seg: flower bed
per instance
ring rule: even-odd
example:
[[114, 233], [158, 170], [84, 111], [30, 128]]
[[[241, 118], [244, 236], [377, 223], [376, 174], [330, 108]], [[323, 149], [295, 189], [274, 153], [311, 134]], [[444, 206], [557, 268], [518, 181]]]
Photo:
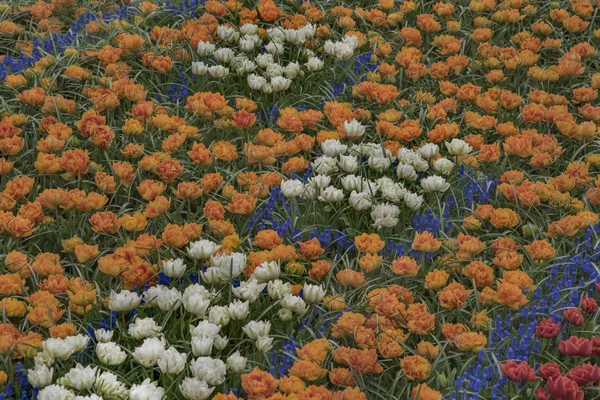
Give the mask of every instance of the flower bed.
[[0, 399], [381, 400], [499, 399], [578, 400], [600, 396], [600, 336], [598, 332], [600, 164], [600, 113], [599, 2], [593, 0], [371, 1], [221, 0], [170, 2], [41, 0], [34, 3], [0, 3], [0, 292], [3, 319], [0, 325]]

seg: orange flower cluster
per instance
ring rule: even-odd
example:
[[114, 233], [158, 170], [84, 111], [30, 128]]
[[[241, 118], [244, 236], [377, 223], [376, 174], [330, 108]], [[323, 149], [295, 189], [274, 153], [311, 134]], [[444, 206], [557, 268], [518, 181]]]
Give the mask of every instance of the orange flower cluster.
[[[59, 254], [47, 253], [40, 253], [33, 259], [29, 259], [27, 255], [15, 249], [7, 255], [4, 261], [5, 268], [11, 273], [0, 275], [0, 296], [3, 296], [2, 303], [3, 315], [7, 318], [25, 318], [31, 326], [37, 326], [48, 329], [52, 337], [66, 337], [74, 334], [76, 329], [72, 323], [59, 323], [66, 311], [65, 306], [78, 315], [82, 315], [91, 310], [97, 303], [96, 287], [90, 282], [77, 277], [66, 277]], [[3, 324], [0, 342], [3, 354], [11, 354], [13, 358], [32, 358], [40, 351], [43, 338], [42, 334], [32, 331], [25, 335], [11, 324]], [[40, 279], [36, 291], [30, 291], [26, 284], [26, 280], [33, 275]], [[79, 240], [73, 240], [65, 246], [65, 251], [81, 251], [82, 244], [78, 244]]]

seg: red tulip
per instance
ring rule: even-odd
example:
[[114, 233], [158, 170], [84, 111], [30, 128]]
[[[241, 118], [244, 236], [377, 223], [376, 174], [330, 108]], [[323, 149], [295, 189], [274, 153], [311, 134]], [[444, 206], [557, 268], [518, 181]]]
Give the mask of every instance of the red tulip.
[[541, 364], [539, 368], [539, 372], [543, 380], [547, 381], [550, 377], [555, 379], [560, 376], [562, 375], [559, 365], [555, 363], [549, 362], [547, 362], [549, 363]]
[[581, 302], [581, 309], [586, 312], [589, 313], [595, 313], [598, 309], [598, 304], [594, 298], [590, 298], [586, 293], [583, 298]]
[[588, 363], [572, 368], [566, 375], [566, 376], [574, 381], [581, 386], [586, 386], [592, 383], [594, 383], [600, 380], [600, 369], [597, 365], [593, 365]]
[[587, 357], [591, 356], [592, 352], [592, 341], [588, 339], [584, 338], [580, 338], [572, 335], [569, 339], [560, 341], [558, 347], [559, 351], [563, 354], [569, 356], [574, 356]]
[[551, 400], [550, 397], [546, 391], [541, 387], [540, 387], [536, 390], [535, 395], [536, 400]]
[[538, 380], [540, 377], [535, 376], [535, 372], [533, 368], [529, 365], [527, 361], [523, 361], [519, 363], [513, 360], [510, 360], [503, 364], [499, 364], [499, 368], [506, 377], [511, 380], [517, 382]]
[[597, 336], [591, 339], [592, 343], [592, 355], [595, 356], [599, 356], [600, 354], [600, 336]]
[[582, 312], [581, 309], [575, 308], [570, 308], [564, 311], [563, 312], [563, 317], [570, 323], [575, 326], [579, 326], [583, 325], [584, 321], [584, 317]]
[[584, 400], [584, 392], [580, 390], [578, 384], [574, 381], [570, 379], [563, 376], [559, 376], [556, 380], [550, 378], [547, 383], [547, 388], [550, 395], [553, 399], [558, 400]]
[[538, 324], [535, 331], [535, 336], [543, 338], [547, 338], [547, 339], [556, 337], [559, 334], [561, 325], [560, 322], [556, 323], [550, 318], [546, 319], [542, 319]]

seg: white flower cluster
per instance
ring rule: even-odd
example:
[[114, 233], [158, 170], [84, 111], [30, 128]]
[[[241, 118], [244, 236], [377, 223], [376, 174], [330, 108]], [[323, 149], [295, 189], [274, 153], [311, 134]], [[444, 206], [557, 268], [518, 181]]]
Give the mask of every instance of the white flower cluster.
[[[123, 378], [112, 372], [128, 362], [150, 369], [158, 368], [161, 374], [179, 376], [178, 387], [182, 397], [191, 400], [203, 400], [209, 398], [217, 387], [225, 382], [228, 373], [240, 374], [246, 372], [247, 360], [238, 347], [228, 353], [226, 349], [231, 341], [222, 329], [233, 322], [242, 327], [234, 340], [254, 343], [251, 352], [268, 353], [273, 347], [274, 338], [270, 335], [272, 321], [252, 319], [252, 304], [258, 301], [261, 295], [269, 302], [274, 301], [279, 305], [278, 318], [285, 323], [294, 316], [306, 314], [310, 304], [320, 303], [326, 292], [321, 286], [306, 283], [303, 288], [304, 298], [292, 294], [292, 285], [280, 279], [281, 265], [276, 261], [264, 262], [256, 267], [250, 279], [241, 279], [247, 256], [243, 253], [216, 253], [220, 246], [208, 240], [203, 239], [188, 244], [187, 253], [193, 260], [209, 261], [209, 265], [201, 275], [204, 284], [189, 284], [181, 291], [178, 285], [167, 286], [160, 284], [150, 287], [141, 294], [129, 290], [112, 291], [108, 300], [109, 310], [116, 312], [143, 311], [149, 309], [162, 314], [189, 312], [197, 322], [190, 326], [189, 346], [181, 343], [182, 334], [170, 338], [171, 332], [158, 322], [159, 318], [135, 316], [125, 330], [100, 328], [94, 331], [95, 343], [93, 349], [98, 362], [85, 367], [79, 364], [70, 369], [59, 364], [88, 349], [90, 337], [83, 335], [72, 336], [62, 339], [47, 339], [43, 344], [43, 350], [35, 357], [35, 366], [27, 372], [31, 384], [40, 388], [40, 400], [57, 399], [162, 399], [167, 391], [156, 382], [148, 379], [128, 385]], [[188, 269], [185, 260], [178, 258], [162, 262], [164, 275], [180, 279]], [[234, 298], [229, 300], [222, 292], [227, 289]], [[67, 371], [61, 376], [55, 376], [55, 371]], [[261, 306], [254, 311], [263, 311]]]
[[236, 278], [241, 274], [246, 264], [246, 258], [245, 254], [239, 253], [232, 253], [229, 255], [224, 255], [212, 256], [210, 260], [211, 266], [202, 273], [202, 279], [206, 282], [211, 284], [228, 282], [232, 278]]
[[[124, 399], [128, 397], [132, 399], [162, 399], [156, 396], [140, 397], [134, 390], [134, 386], [129, 390], [123, 383], [118, 380], [117, 376], [109, 372], [101, 372], [98, 367], [86, 366], [79, 364], [69, 370], [52, 384], [55, 370], [54, 366], [56, 362], [68, 360], [73, 354], [82, 352], [87, 348], [90, 338], [84, 335], [75, 335], [63, 339], [55, 338], [49, 338], [43, 342], [43, 351], [39, 352], [34, 359], [34, 367], [26, 372], [30, 384], [37, 387], [42, 388], [39, 393], [38, 400], [53, 400], [57, 399], [78, 400], [88, 399], [92, 400], [105, 398], [110, 399]], [[123, 352], [111, 358], [115, 359], [127, 355], [121, 350], [112, 348], [98, 352], [98, 357], [102, 357], [107, 360], [112, 357], [108, 353]], [[88, 396], [76, 395], [74, 391], [83, 392], [88, 392], [92, 389], [98, 393]], [[111, 335], [105, 332], [99, 332], [99, 337], [109, 339]]]
[[359, 44], [358, 38], [354, 36], [347, 35], [340, 41], [335, 42], [330, 40], [327, 40], [324, 45], [324, 51], [329, 55], [338, 59], [343, 60], [349, 59], [353, 55]]
[[[266, 33], [267, 43], [258, 34], [258, 26], [253, 24], [244, 24], [237, 29], [230, 26], [219, 25], [217, 33], [221, 41], [216, 44], [201, 41], [198, 45], [197, 52], [205, 60], [192, 62], [192, 72], [199, 76], [209, 75], [215, 79], [224, 79], [233, 72], [238, 76], [245, 76], [249, 88], [264, 93], [278, 92], [287, 90], [295, 78], [304, 76], [305, 71], [313, 73], [322, 70], [325, 62], [316, 56], [313, 51], [304, 48], [303, 43], [315, 37], [316, 27], [312, 24], [308, 24], [298, 29], [286, 29], [279, 27], [269, 28]], [[351, 57], [358, 46], [358, 40], [354, 37], [347, 36], [340, 42], [335, 43], [328, 41], [325, 45], [326, 53], [339, 59], [347, 59]], [[293, 52], [294, 47], [298, 48], [305, 62], [299, 62], [297, 55]], [[285, 63], [281, 62], [286, 52], [293, 57], [286, 58], [296, 60]]]
[[[313, 170], [316, 174], [305, 183], [298, 179], [285, 180], [281, 184], [281, 192], [288, 198], [299, 198], [310, 201], [317, 199], [322, 202], [339, 203], [348, 198], [349, 205], [357, 211], [371, 211], [370, 216], [376, 228], [392, 227], [398, 224], [402, 203], [412, 210], [418, 210], [424, 202], [423, 193], [444, 192], [451, 186], [442, 175], [450, 175], [456, 164], [451, 160], [440, 156], [440, 147], [433, 143], [426, 143], [418, 149], [400, 148], [397, 154], [393, 154], [380, 144], [368, 142], [349, 146], [335, 139], [328, 139], [321, 143], [322, 155], [314, 158], [311, 164]], [[467, 155], [472, 149], [467, 143], [459, 139], [454, 139], [445, 145], [451, 156]], [[349, 137], [362, 137], [365, 133], [366, 127], [354, 119], [344, 123], [344, 132]], [[395, 161], [398, 165], [388, 176], [385, 175]], [[383, 175], [381, 178], [371, 179], [366, 176]]]
[[[40, 388], [39, 399], [43, 400], [66, 399], [154, 399], [159, 400], [164, 398], [165, 389], [148, 379], [129, 388], [113, 373], [91, 366], [84, 367], [78, 364], [53, 382], [56, 361], [69, 359], [73, 354], [83, 351], [89, 343], [89, 337], [81, 335], [59, 339], [47, 339], [43, 345], [43, 351], [36, 356], [34, 369], [28, 370], [28, 379], [31, 384]], [[228, 370], [235, 373], [244, 373], [247, 359], [237, 351], [226, 358], [226, 362], [211, 357], [213, 347], [221, 351], [228, 345], [228, 338], [218, 335], [222, 326], [207, 319], [190, 328], [192, 336], [191, 343], [192, 354], [197, 358], [189, 364], [190, 376], [182, 379], [179, 386], [183, 398], [193, 400], [203, 400], [208, 398], [216, 387], [224, 382]], [[162, 374], [178, 375], [186, 369], [188, 355], [167, 344], [162, 327], [152, 318], [136, 318], [129, 326], [127, 333], [140, 344], [132, 350], [131, 357], [140, 365], [146, 368], [158, 367]], [[128, 353], [120, 345], [112, 340], [114, 331], [99, 329], [94, 332], [97, 340], [95, 351], [100, 363], [109, 368], [122, 364], [128, 359]], [[257, 336], [257, 348], [267, 351], [271, 348], [272, 338], [268, 337], [270, 325], [257, 331], [255, 322], [251, 321], [244, 330]], [[195, 293], [207, 298], [212, 295], [198, 284], [186, 288], [187, 298], [192, 299]], [[228, 309], [223, 314], [210, 312], [214, 319], [227, 323], [234, 312]], [[127, 299], [130, 295], [122, 296], [120, 292], [110, 299], [115, 303], [117, 298]], [[75, 392], [90, 392], [96, 392], [90, 396], [78, 396]]]

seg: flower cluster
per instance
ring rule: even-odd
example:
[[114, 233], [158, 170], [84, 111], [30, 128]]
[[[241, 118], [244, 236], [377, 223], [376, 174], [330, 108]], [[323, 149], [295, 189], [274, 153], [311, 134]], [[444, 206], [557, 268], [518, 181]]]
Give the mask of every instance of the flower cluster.
[[0, 4], [0, 134], [0, 399], [133, 400], [190, 399], [236, 400], [499, 399], [577, 400], [596, 397], [600, 380], [599, 306], [600, 105], [598, 0], [470, 0], [395, 0], [330, 2], [258, 0], [113, 1], [33, 0]]

